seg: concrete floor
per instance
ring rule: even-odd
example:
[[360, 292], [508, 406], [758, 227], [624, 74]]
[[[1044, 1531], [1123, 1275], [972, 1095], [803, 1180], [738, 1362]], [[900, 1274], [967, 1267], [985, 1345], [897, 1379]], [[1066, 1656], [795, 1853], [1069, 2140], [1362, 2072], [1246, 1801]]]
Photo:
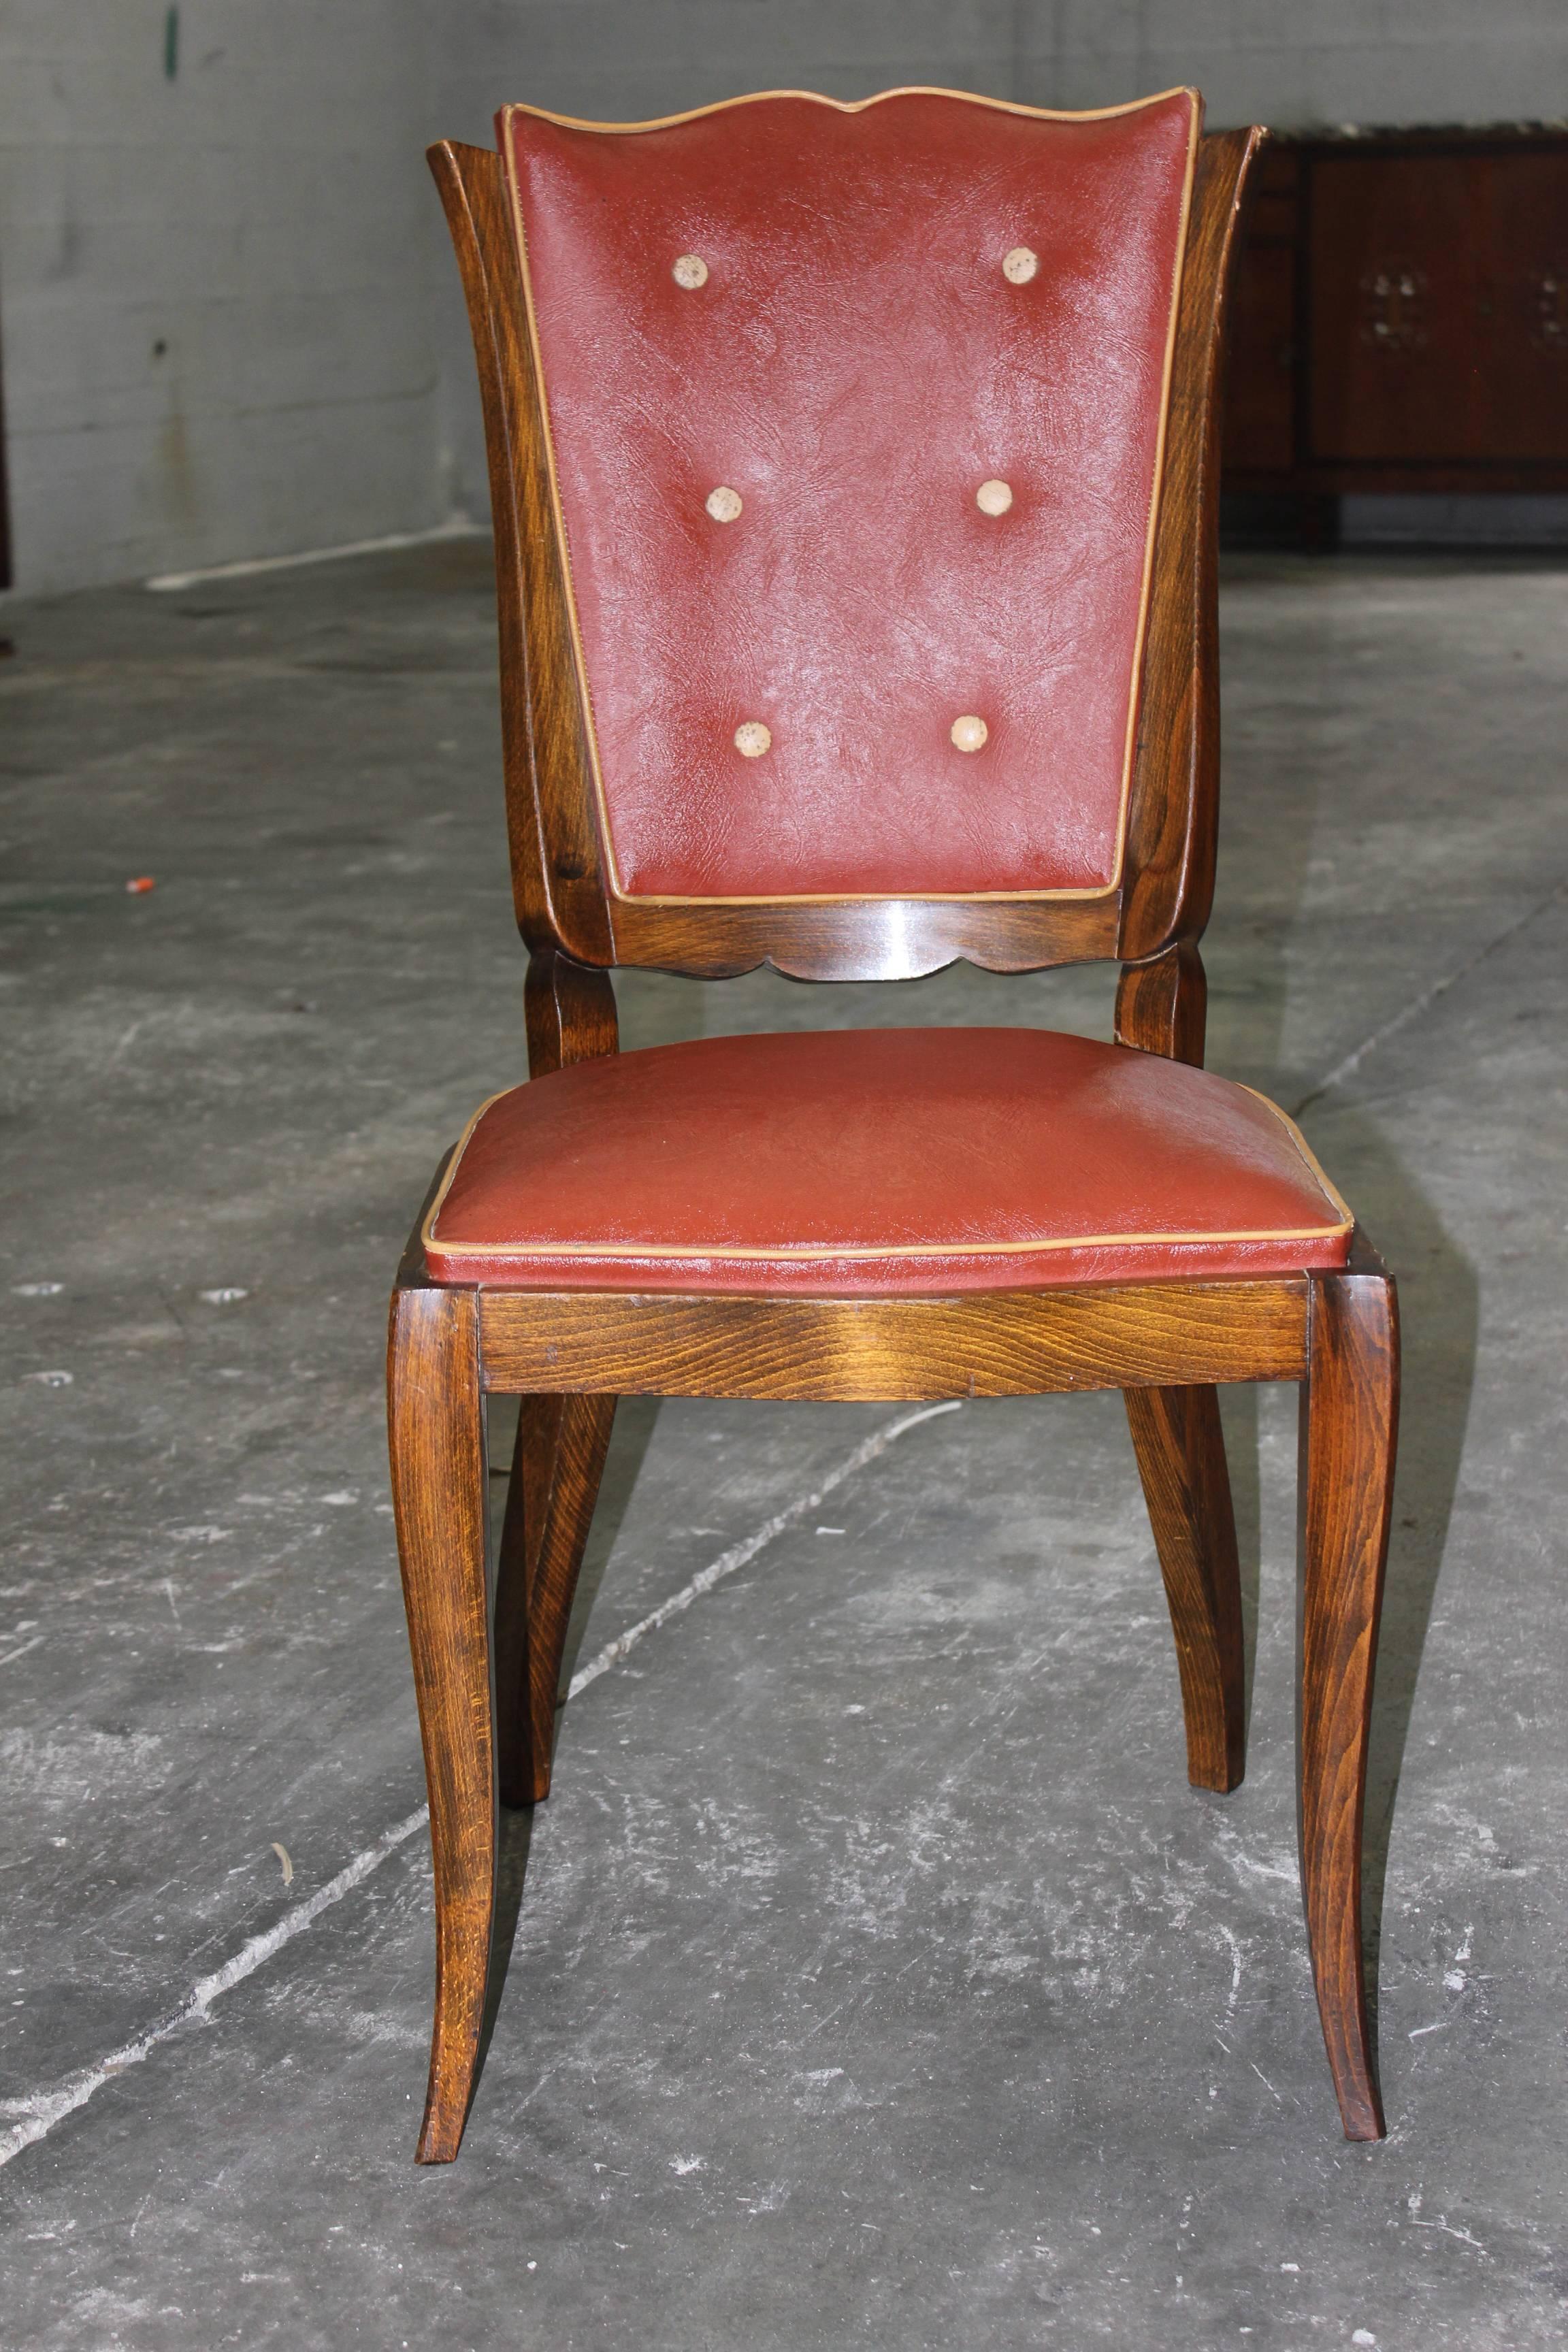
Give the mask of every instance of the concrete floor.
[[[1342, 2141], [1310, 1996], [1292, 1848], [1293, 1395], [1235, 1391], [1226, 1405], [1257, 1633], [1249, 1778], [1228, 1801], [1185, 1787], [1174, 1656], [1118, 1399], [971, 1405], [921, 1422], [812, 1500], [897, 1409], [635, 1403], [623, 1408], [574, 1640], [578, 1664], [779, 1514], [787, 1526], [569, 1706], [552, 1803], [510, 1832], [521, 1906], [489, 2061], [458, 2165], [415, 2171], [432, 1960], [421, 1773], [386, 1496], [380, 1383], [384, 1290], [431, 1164], [477, 1099], [521, 1074], [521, 980], [501, 848], [488, 553], [473, 541], [154, 596], [127, 590], [15, 611], [4, 700], [6, 994], [8, 1554], [1, 1591], [5, 2347], [1210, 2347], [1495, 2352], [1568, 2341], [1563, 1562], [1568, 855], [1562, 792], [1568, 572], [1522, 562], [1254, 559], [1233, 568], [1226, 604], [1226, 793], [1209, 1059], [1293, 1107], [1403, 1282], [1406, 1415], [1370, 1808], [1387, 2144]], [[961, 970], [898, 992], [629, 978], [619, 990], [627, 1044], [721, 1027], [994, 1019], [1106, 1030], [1106, 973], [1002, 982]]]

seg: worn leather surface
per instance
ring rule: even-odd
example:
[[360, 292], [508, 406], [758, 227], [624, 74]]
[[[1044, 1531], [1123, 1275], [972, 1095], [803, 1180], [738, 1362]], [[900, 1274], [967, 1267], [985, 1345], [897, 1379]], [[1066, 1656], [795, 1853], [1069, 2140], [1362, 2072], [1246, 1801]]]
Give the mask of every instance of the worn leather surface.
[[471, 1128], [426, 1239], [436, 1278], [521, 1286], [887, 1295], [1288, 1270], [1344, 1263], [1348, 1223], [1284, 1113], [1221, 1076], [1135, 1050], [1053, 1033], [984, 1028], [757, 1034], [661, 1046], [578, 1064], [498, 1097]]
[[[516, 108], [502, 115], [502, 150], [519, 201], [616, 876], [623, 892], [682, 898], [1102, 891], [1115, 881], [1167, 345], [1196, 98], [1179, 92], [1108, 118], [1043, 119], [942, 93], [896, 93], [853, 112], [795, 95], [737, 103], [672, 126], [626, 131], [564, 126]], [[732, 735], [748, 719], [772, 730], [766, 757], [741, 758]], [[956, 751], [949, 730], [966, 713], [986, 721], [984, 751]], [[740, 520], [716, 524], [703, 503], [718, 485], [741, 493]], [[1011, 510], [987, 518], [974, 493], [990, 478], [1011, 485]], [[1039, 256], [1031, 283], [1009, 284], [1001, 260], [1020, 245]], [[684, 291], [670, 273], [688, 251], [708, 263], [707, 284]]]

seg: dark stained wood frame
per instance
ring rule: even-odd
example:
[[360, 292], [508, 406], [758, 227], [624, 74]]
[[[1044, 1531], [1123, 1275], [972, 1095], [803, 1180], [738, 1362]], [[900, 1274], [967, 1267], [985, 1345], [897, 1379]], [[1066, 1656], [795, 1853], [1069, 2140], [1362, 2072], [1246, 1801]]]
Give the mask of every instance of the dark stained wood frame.
[[[390, 1316], [389, 1408], [394, 1498], [429, 1789], [437, 1902], [437, 2014], [419, 2161], [456, 2156], [477, 2079], [496, 1896], [498, 1808], [548, 1795], [564, 1635], [618, 1394], [855, 1400], [971, 1398], [1121, 1388], [1176, 1635], [1191, 1781], [1224, 1792], [1243, 1777], [1244, 1737], [1239, 1574], [1215, 1382], [1290, 1379], [1302, 1383], [1300, 1834], [1308, 1929], [1325, 2038], [1346, 2135], [1383, 2134], [1361, 1964], [1361, 1833], [1369, 1710], [1397, 1411], [1398, 1344], [1393, 1282], [1359, 1234], [1344, 1270], [1221, 1282], [1166, 1281], [926, 1297], [807, 1297], [526, 1292], [434, 1283], [420, 1244], [420, 1218], [399, 1272]], [[530, 951], [525, 1015], [531, 1076], [618, 1050], [612, 964], [646, 964], [715, 978], [769, 962], [802, 979], [908, 978], [960, 957], [1003, 972], [1097, 956], [1121, 960], [1116, 1034], [1128, 1046], [1202, 1064], [1205, 982], [1197, 944], [1212, 899], [1218, 786], [1215, 541], [1218, 370], [1226, 278], [1242, 184], [1261, 133], [1208, 136], [1199, 148], [1179, 313], [1124, 875], [1106, 900], [651, 906], [606, 895], [512, 236], [498, 157], [446, 142], [429, 151], [464, 276], [483, 394], [494, 510], [508, 815], [517, 918]], [[499, 1391], [522, 1399], [506, 1515], [492, 1572], [486, 1529], [485, 1396]]]

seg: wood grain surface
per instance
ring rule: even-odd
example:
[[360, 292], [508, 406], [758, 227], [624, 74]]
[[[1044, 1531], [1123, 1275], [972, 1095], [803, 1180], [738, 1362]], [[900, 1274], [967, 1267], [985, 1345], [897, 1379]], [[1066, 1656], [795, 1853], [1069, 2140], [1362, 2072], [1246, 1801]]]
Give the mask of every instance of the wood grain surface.
[[1181, 941], [1145, 964], [1123, 966], [1116, 996], [1114, 1036], [1117, 1042], [1201, 1067], [1204, 1063], [1206, 1021], [1206, 976], [1199, 949], [1194, 942]]
[[498, 1560], [494, 1617], [500, 1796], [504, 1803], [516, 1807], [545, 1799], [550, 1791], [562, 1656], [575, 1589], [611, 1433], [616, 1397], [535, 1394], [523, 1396]]
[[484, 1381], [489, 1388], [514, 1392], [564, 1391], [852, 1401], [892, 1401], [999, 1396], [1217, 1381], [1299, 1378], [1305, 1365], [1306, 1279], [1283, 1276], [1247, 1282], [1167, 1283], [913, 1298], [826, 1298], [484, 1290], [478, 1293]]
[[1226, 299], [1247, 174], [1266, 134], [1241, 129], [1204, 138], [1199, 147], [1178, 321], [1126, 851], [1119, 953], [1124, 961], [1142, 961], [1177, 940], [1196, 940], [1207, 922], [1213, 897], [1219, 798], [1217, 583], [1220, 393]]
[[525, 1017], [530, 1076], [537, 1078], [580, 1061], [615, 1054], [618, 1049], [618, 1020], [613, 983], [607, 972], [578, 965], [552, 948], [531, 954], [525, 982]]
[[589, 778], [587, 750], [548, 483], [540, 405], [527, 340], [522, 287], [500, 159], [493, 152], [443, 141], [426, 153], [447, 217], [465, 290], [484, 410], [497, 579], [503, 756], [514, 902], [520, 928], [530, 949], [557, 946], [584, 964], [614, 961]]
[[1234, 1516], [1216, 1391], [1213, 1384], [1126, 1390], [1125, 1401], [1138, 1465], [1153, 1529], [1175, 1638], [1185, 1724], [1189, 1778], [1193, 1785], [1227, 1793], [1240, 1784], [1245, 1769], [1244, 1662], [1239, 1568]]
[[472, 2089], [482, 2023], [495, 1896], [497, 1806], [486, 1560], [486, 1470], [475, 1294], [426, 1286], [395, 1291], [389, 1332], [388, 1395], [392, 1490], [430, 1804], [437, 1914], [436, 2011], [426, 2101], [416, 2158], [423, 2163], [450, 2162], [460, 2142]]
[[1298, 1504], [1300, 1526], [1300, 1833], [1304, 1900], [1320, 2013], [1345, 2133], [1352, 2141], [1381, 2138], [1384, 2126], [1368, 2024], [1362, 1943], [1362, 1840], [1374, 1660], [1391, 1513], [1399, 1396], [1398, 1322], [1394, 1285], [1364, 1241], [1345, 1272], [1310, 1276], [1310, 1361], [1301, 1393]]

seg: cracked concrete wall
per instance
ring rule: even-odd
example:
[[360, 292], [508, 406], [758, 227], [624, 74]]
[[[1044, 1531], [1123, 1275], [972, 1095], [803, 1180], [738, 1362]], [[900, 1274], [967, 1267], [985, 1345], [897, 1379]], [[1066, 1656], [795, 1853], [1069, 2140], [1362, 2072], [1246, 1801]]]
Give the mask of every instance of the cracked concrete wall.
[[420, 151], [438, 134], [487, 140], [493, 104], [513, 96], [604, 119], [635, 119], [775, 84], [854, 98], [898, 82], [931, 81], [1048, 105], [1090, 106], [1191, 79], [1206, 90], [1212, 121], [1261, 119], [1279, 124], [1568, 115], [1568, 24], [1560, 1], [1379, 0], [335, 0], [330, 8], [293, 0], [15, 0], [0, 18], [0, 293], [18, 586], [37, 593], [414, 530], [487, 507], [477, 397], [455, 273]]

